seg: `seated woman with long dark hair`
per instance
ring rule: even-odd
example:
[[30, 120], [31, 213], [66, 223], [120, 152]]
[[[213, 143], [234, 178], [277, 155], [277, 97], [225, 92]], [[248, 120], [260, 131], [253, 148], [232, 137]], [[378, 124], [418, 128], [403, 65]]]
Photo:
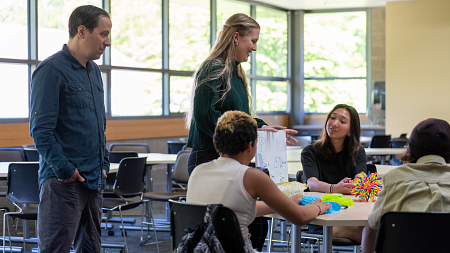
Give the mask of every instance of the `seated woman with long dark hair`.
[[[218, 159], [197, 166], [191, 175], [188, 183], [187, 202], [194, 204], [222, 204], [230, 208], [236, 213], [246, 244], [248, 252], [253, 252], [252, 245], [249, 239], [248, 226], [256, 217], [276, 212], [291, 222], [297, 225], [307, 224], [318, 215], [324, 213], [330, 206], [319, 199], [305, 206], [299, 206], [302, 196], [296, 195], [290, 199], [280, 191], [272, 180], [263, 171], [247, 166], [256, 154], [257, 132], [257, 124], [254, 118], [243, 112], [235, 111], [227, 111], [219, 118], [213, 138], [214, 146], [220, 155]], [[255, 201], [258, 197], [263, 201]]]
[[[343, 104], [337, 104], [328, 114], [319, 141], [309, 145], [303, 149], [301, 156], [301, 160], [303, 168], [303, 181], [307, 183], [310, 191], [319, 192], [334, 193], [351, 194], [351, 181], [358, 174], [362, 172], [367, 173], [366, 158], [365, 150], [360, 143], [360, 122], [358, 112], [351, 106]], [[363, 227], [333, 227], [333, 237], [348, 238], [360, 242]], [[322, 233], [322, 226], [308, 225], [311, 233], [318, 234]]]

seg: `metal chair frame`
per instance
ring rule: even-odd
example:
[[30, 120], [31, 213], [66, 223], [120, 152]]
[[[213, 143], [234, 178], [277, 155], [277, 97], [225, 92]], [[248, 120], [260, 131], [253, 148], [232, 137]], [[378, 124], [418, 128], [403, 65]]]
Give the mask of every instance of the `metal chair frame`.
[[[10, 252], [12, 252], [11, 239], [7, 216], [12, 216], [26, 220], [37, 220], [37, 207], [27, 206], [30, 204], [39, 204], [39, 186], [38, 182], [39, 174], [38, 175], [39, 167], [39, 163], [11, 163], [8, 168], [7, 186], [8, 184], [7, 198], [18, 208], [18, 212], [5, 212], [3, 218], [3, 236], [2, 240], [3, 244], [3, 252], [5, 252], [5, 230], [8, 226], [9, 242]], [[24, 252], [26, 247], [26, 240], [24, 237], [23, 242], [23, 246]], [[20, 208], [19, 204], [24, 204], [24, 206]]]
[[[142, 221], [144, 217], [144, 204], [149, 201], [143, 199], [144, 189], [144, 172], [147, 157], [129, 157], [121, 160], [117, 173], [117, 175], [113, 189], [113, 193], [116, 194], [116, 198], [103, 198], [103, 212], [108, 213], [114, 211], [119, 211], [124, 239], [124, 247], [128, 253], [128, 249], [125, 229], [123, 219], [122, 210], [127, 210], [141, 206], [142, 210], [141, 219]], [[143, 225], [141, 225], [141, 242], [143, 239]], [[106, 229], [108, 226], [108, 216], [106, 219]], [[110, 243], [103, 242], [102, 245], [109, 245]], [[104, 238], [106, 242], [106, 233]], [[102, 247], [106, 249], [106, 246]]]

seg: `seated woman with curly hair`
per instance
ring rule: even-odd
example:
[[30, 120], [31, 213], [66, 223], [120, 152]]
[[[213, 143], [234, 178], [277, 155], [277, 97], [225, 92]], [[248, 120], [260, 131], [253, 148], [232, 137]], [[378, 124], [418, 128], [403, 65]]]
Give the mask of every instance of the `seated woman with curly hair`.
[[[247, 166], [256, 154], [257, 132], [257, 124], [254, 118], [243, 112], [235, 111], [228, 111], [219, 118], [213, 138], [214, 146], [221, 157], [210, 162], [199, 165], [191, 174], [188, 185], [187, 199], [188, 203], [205, 205], [210, 204], [222, 204], [235, 212], [239, 222], [243, 237], [246, 241], [247, 252], [253, 252], [247, 227], [256, 217], [277, 212], [289, 221], [297, 225], [303, 225], [308, 223], [318, 215], [324, 213], [329, 207], [327, 203], [317, 200], [305, 206], [299, 206], [302, 196], [296, 195], [290, 199], [280, 191], [272, 180], [263, 171]], [[256, 201], [257, 197], [263, 201]]]

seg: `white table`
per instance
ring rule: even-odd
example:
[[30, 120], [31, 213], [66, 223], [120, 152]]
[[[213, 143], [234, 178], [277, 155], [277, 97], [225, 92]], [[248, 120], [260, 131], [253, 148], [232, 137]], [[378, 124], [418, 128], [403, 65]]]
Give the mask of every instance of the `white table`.
[[[386, 155], [394, 155], [403, 154], [408, 149], [404, 148], [365, 148], [366, 155], [377, 155], [382, 156], [382, 164], [384, 164], [384, 160]], [[302, 149], [288, 149], [287, 152], [288, 158], [288, 162], [291, 161], [300, 161], [300, 157], [301, 155]]]
[[[310, 224], [321, 225], [324, 227], [323, 234], [324, 253], [332, 253], [332, 230], [333, 226], [368, 226], [368, 217], [372, 210], [375, 203], [373, 202], [359, 202], [354, 196], [348, 195], [346, 196], [354, 198], [354, 205], [340, 211], [336, 211], [331, 214], [320, 215], [310, 222]], [[292, 240], [291, 245], [291, 253], [296, 253], [301, 251], [301, 226], [296, 225], [292, 225], [291, 236]], [[305, 192], [304, 195], [315, 195], [320, 197], [326, 193], [312, 192]], [[280, 219], [284, 219], [283, 217], [277, 214], [273, 214], [272, 217]]]
[[[146, 177], [148, 183], [151, 178], [151, 169], [152, 165], [166, 164], [166, 165], [175, 163], [177, 156], [177, 154], [173, 154], [151, 153], [138, 153], [139, 158], [140, 157], [147, 157], [147, 170]], [[167, 179], [166, 177], [167, 185], [167, 192], [172, 192], [172, 171], [170, 167], [171, 166], [167, 166], [167, 172], [166, 170]], [[153, 190], [148, 188], [147, 190]]]
[[399, 166], [391, 165], [379, 165], [377, 164], [375, 165], [377, 170], [378, 175], [382, 177], [387, 173], [392, 170], [398, 167]]

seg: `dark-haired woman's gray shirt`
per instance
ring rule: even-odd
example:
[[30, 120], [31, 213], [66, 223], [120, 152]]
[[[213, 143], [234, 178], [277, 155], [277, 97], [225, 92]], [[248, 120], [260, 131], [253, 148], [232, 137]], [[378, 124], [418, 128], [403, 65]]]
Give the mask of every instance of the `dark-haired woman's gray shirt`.
[[367, 173], [366, 158], [364, 147], [360, 147], [356, 161], [356, 166], [352, 164], [349, 156], [345, 150], [338, 153], [330, 160], [320, 159], [317, 155], [312, 144], [303, 149], [301, 155], [301, 161], [303, 168], [303, 181], [306, 182], [309, 178], [314, 177], [321, 181], [331, 184], [336, 184], [346, 177], [353, 178], [361, 172]]
[[[318, 158], [312, 143], [302, 150], [301, 157], [301, 161], [303, 168], [303, 182], [306, 183], [309, 178], [314, 177], [323, 182], [331, 184], [336, 184], [346, 177], [353, 178], [358, 174], [362, 172], [367, 173], [366, 156], [364, 148], [360, 147], [356, 161], [356, 166], [351, 163], [351, 160], [348, 154], [345, 150], [335, 154], [336, 155], [329, 160]], [[309, 232], [313, 234], [323, 234], [322, 228], [324, 227], [316, 225], [308, 225]]]

